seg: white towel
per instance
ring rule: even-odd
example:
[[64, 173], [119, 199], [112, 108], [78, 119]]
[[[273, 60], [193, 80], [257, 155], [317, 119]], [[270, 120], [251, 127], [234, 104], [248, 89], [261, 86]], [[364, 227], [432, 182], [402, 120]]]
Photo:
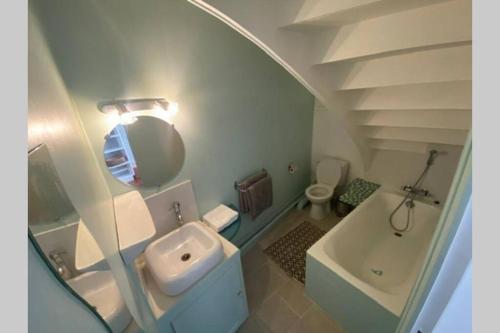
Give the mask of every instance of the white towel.
[[222, 204], [214, 209], [207, 213], [203, 217], [203, 221], [207, 223], [213, 229], [218, 232], [220, 231], [235, 221], [238, 217], [238, 213], [232, 209]]

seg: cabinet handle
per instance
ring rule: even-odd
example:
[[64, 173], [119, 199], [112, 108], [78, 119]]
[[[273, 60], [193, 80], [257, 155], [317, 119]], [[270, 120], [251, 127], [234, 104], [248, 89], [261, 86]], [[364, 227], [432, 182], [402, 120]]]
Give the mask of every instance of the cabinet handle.
[[242, 290], [240, 290], [237, 292], [237, 296], [241, 296], [242, 294]]

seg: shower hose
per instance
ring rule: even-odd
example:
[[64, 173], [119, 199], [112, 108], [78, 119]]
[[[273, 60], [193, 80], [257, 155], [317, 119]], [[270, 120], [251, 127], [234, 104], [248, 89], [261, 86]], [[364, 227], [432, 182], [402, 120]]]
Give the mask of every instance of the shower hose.
[[[410, 217], [411, 211], [414, 206], [413, 202], [415, 194], [409, 191], [403, 199], [391, 214], [389, 220], [391, 227], [398, 232], [402, 232], [407, 231], [410, 225]], [[409, 198], [408, 210], [406, 222], [404, 228], [400, 229], [394, 225], [393, 218], [396, 213]], [[418, 187], [424, 178], [432, 164], [428, 162], [424, 170], [413, 186], [413, 188]]]

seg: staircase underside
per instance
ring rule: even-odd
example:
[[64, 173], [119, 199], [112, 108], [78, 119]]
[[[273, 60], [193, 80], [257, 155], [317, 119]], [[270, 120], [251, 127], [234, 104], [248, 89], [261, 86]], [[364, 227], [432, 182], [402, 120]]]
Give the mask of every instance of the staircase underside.
[[394, 150], [425, 153], [429, 144], [463, 145], [471, 125], [472, 94], [471, 1], [461, 0], [259, 0], [245, 1], [223, 0], [189, 0], [224, 21], [255, 43], [281, 64], [317, 97], [317, 104], [328, 111], [328, 117], [334, 120], [336, 131], [342, 132], [339, 137], [353, 153], [345, 158], [363, 161], [365, 168], [370, 162], [371, 156], [378, 150]]

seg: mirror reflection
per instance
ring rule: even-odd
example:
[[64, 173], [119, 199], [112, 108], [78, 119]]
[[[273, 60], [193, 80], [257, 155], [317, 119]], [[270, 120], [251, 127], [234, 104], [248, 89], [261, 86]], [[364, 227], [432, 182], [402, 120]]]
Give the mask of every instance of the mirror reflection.
[[47, 147], [43, 144], [33, 149], [29, 154], [28, 193], [28, 213], [29, 227], [34, 234], [40, 234], [60, 227], [73, 225], [78, 223], [79, 218], [63, 187], [62, 183], [51, 160]]
[[160, 186], [172, 179], [179, 173], [184, 161], [185, 153], [183, 141], [176, 129], [165, 121], [151, 116], [138, 116], [133, 123], [125, 124], [117, 124], [105, 138], [104, 157], [107, 168], [114, 177], [123, 183], [135, 186], [153, 187]]
[[78, 256], [86, 257], [86, 253], [79, 253], [78, 246], [79, 233], [86, 229], [85, 225], [78, 215], [65, 190], [46, 146], [42, 144], [28, 152], [28, 226], [33, 236], [32, 239], [43, 253], [45, 262], [52, 266], [60, 278], [92, 307], [94, 308], [114, 333], [123, 332], [132, 321], [132, 317], [126, 306], [111, 272], [106, 263], [100, 267], [87, 267], [79, 270]]

